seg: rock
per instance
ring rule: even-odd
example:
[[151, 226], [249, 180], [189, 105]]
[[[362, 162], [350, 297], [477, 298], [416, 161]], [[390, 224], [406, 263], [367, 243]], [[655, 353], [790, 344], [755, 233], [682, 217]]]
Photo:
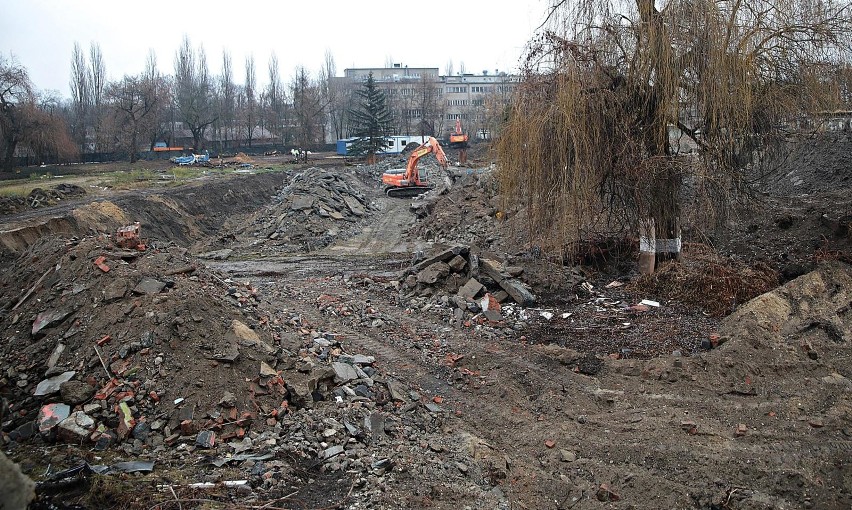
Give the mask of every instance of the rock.
[[134, 288], [132, 292], [138, 295], [154, 295], [158, 294], [164, 290], [166, 286], [166, 283], [155, 279], [146, 277], [141, 280]]
[[216, 435], [214, 431], [208, 430], [204, 430], [199, 432], [196, 438], [196, 445], [201, 448], [213, 448], [215, 443]]
[[560, 455], [562, 463], [563, 462], [575, 462], [576, 460], [576, 453], [572, 451], [563, 449], [564, 450], [560, 450]]
[[407, 400], [403, 386], [398, 382], [394, 380], [388, 380], [386, 384], [392, 400], [406, 402]]
[[59, 404], [55, 403], [43, 406], [40, 410], [37, 417], [38, 429], [42, 434], [47, 434], [61, 422], [70, 416], [70, 407], [65, 404]]
[[88, 438], [95, 426], [95, 421], [89, 416], [82, 411], [78, 411], [73, 413], [57, 425], [57, 437], [65, 442], [78, 444], [88, 440]]
[[46, 335], [45, 329], [48, 329], [59, 325], [73, 313], [69, 310], [51, 310], [39, 313], [33, 323], [31, 331], [31, 335], [33, 339], [40, 339]]
[[375, 357], [358, 354], [352, 355], [342, 354], [338, 359], [338, 361], [354, 365], [372, 365], [375, 361]]
[[0, 508], [9, 510], [26, 509], [31, 501], [35, 498], [35, 484], [30, 478], [23, 474], [17, 464], [8, 459], [4, 453], [0, 451]]
[[211, 260], [226, 260], [233, 253], [233, 249], [223, 249], [202, 253], [197, 255], [199, 258]]
[[597, 499], [602, 502], [611, 502], [620, 500], [620, 496], [611, 490], [611, 488], [605, 483], [600, 485], [598, 490], [596, 494]]
[[257, 347], [267, 354], [271, 354], [275, 353], [275, 349], [261, 339], [258, 333], [247, 325], [238, 320], [234, 319], [231, 324], [231, 329], [228, 336], [230, 340], [235, 340], [239, 345], [251, 347]]
[[432, 285], [445, 278], [450, 274], [450, 269], [449, 265], [443, 262], [435, 262], [424, 269], [417, 274], [417, 282], [429, 285]]
[[503, 290], [507, 292], [515, 302], [525, 307], [531, 307], [536, 305], [536, 298], [522, 282], [514, 279], [506, 279], [499, 282], [499, 284]]
[[343, 199], [346, 205], [352, 213], [356, 216], [365, 216], [366, 212], [362, 204], [355, 198], [350, 195], [343, 195]]
[[425, 259], [418, 263], [414, 267], [414, 271], [418, 272], [435, 263], [440, 262], [445, 262], [453, 258], [454, 256], [460, 254], [451, 249], [447, 249], [431, 257]]
[[462, 271], [467, 264], [466, 259], [460, 255], [456, 255], [447, 263], [452, 271], [457, 273]]
[[103, 289], [103, 302], [108, 303], [114, 302], [124, 298], [127, 292], [129, 286], [126, 280], [122, 279], [118, 279], [111, 282]]
[[85, 382], [69, 380], [60, 385], [60, 395], [63, 402], [72, 406], [84, 403], [92, 398], [95, 393], [95, 389], [89, 384]]
[[483, 316], [489, 321], [494, 322], [499, 322], [503, 320], [502, 314], [498, 311], [489, 309], [482, 312]]
[[260, 375], [263, 377], [274, 377], [278, 376], [278, 372], [268, 364], [262, 361], [260, 363]]
[[218, 404], [222, 407], [227, 408], [232, 408], [236, 407], [237, 402], [236, 398], [234, 394], [226, 390], [223, 395]]
[[293, 195], [291, 201], [290, 209], [294, 211], [299, 211], [312, 209], [315, 201], [314, 197], [305, 195]]
[[335, 373], [335, 380], [342, 383], [349, 382], [347, 381], [358, 379], [359, 375], [355, 367], [346, 363], [338, 362], [333, 362], [331, 365]]
[[43, 380], [38, 384], [34, 393], [34, 396], [41, 396], [50, 395], [59, 391], [62, 384], [72, 379], [76, 373], [75, 371], [67, 371], [59, 375]]
[[344, 451], [344, 446], [340, 445], [336, 445], [331, 447], [324, 450], [322, 456], [322, 460], [327, 460], [332, 458], [343, 453]]
[[373, 443], [380, 441], [385, 435], [385, 416], [378, 412], [374, 412], [364, 418], [364, 426], [366, 431], [370, 432], [372, 441]]
[[54, 368], [58, 362], [61, 355], [64, 351], [66, 346], [62, 343], [57, 343], [48, 360], [46, 364], [47, 368], [50, 369]]
[[457, 294], [467, 300], [472, 300], [483, 290], [484, 286], [478, 281], [474, 278], [470, 278], [459, 290]]

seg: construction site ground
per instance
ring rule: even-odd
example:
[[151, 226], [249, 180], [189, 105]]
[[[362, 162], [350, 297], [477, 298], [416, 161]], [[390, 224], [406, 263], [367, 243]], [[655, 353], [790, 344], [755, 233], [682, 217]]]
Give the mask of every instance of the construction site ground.
[[[34, 508], [591, 509], [612, 508], [779, 509], [852, 508], [852, 138], [839, 133], [802, 143], [778, 172], [759, 183], [757, 201], [735, 208], [722, 230], [686, 224], [683, 257], [652, 276], [638, 276], [630, 239], [618, 249], [600, 243], [596, 257], [574, 260], [542, 253], [525, 227], [523, 210], [502, 210], [490, 154], [482, 145], [471, 152], [468, 166], [451, 166], [446, 175], [427, 162], [437, 189], [415, 200], [385, 197], [379, 177], [384, 170], [405, 165], [402, 158], [387, 158], [370, 167], [320, 153], [304, 164], [257, 156], [242, 172], [201, 171], [181, 185], [76, 192], [35, 209], [12, 207], [0, 220], [2, 332], [0, 343], [0, 395], [8, 404], [2, 415], [2, 451], [36, 482]], [[144, 250], [121, 245], [113, 233], [138, 221]]]

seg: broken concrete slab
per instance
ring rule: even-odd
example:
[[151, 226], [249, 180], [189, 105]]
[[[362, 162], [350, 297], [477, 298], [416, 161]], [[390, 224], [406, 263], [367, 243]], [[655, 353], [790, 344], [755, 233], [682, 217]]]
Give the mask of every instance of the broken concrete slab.
[[76, 411], [60, 422], [57, 426], [57, 438], [63, 441], [71, 443], [81, 443], [87, 441], [91, 433], [95, 426], [95, 420], [82, 411]]
[[39, 383], [35, 389], [34, 396], [43, 396], [53, 394], [59, 392], [62, 384], [72, 379], [76, 373], [75, 371], [66, 371], [61, 374], [44, 380]]
[[417, 282], [429, 285], [432, 285], [445, 278], [450, 274], [450, 269], [449, 265], [443, 262], [435, 262], [424, 269], [417, 274]]
[[467, 300], [472, 300], [485, 288], [482, 284], [474, 278], [470, 278], [458, 291], [458, 295]]
[[335, 380], [343, 383], [360, 378], [359, 375], [355, 367], [349, 364], [340, 362], [333, 362], [331, 365], [335, 373]]
[[509, 294], [515, 302], [525, 307], [535, 306], [536, 302], [536, 298], [528, 288], [521, 282], [515, 279], [506, 279], [499, 282], [500, 287]]
[[145, 277], [134, 288], [132, 292], [137, 295], [155, 295], [160, 293], [166, 288], [166, 283], [153, 278]]
[[33, 323], [31, 331], [31, 335], [33, 339], [40, 339], [46, 335], [45, 329], [52, 328], [59, 325], [73, 313], [71, 310], [50, 310], [39, 313]]
[[232, 249], [223, 249], [219, 250], [216, 250], [203, 253], [197, 255], [198, 258], [212, 260], [225, 260], [229, 258], [233, 251]]
[[49, 433], [52, 430], [62, 421], [66, 419], [70, 414], [70, 407], [65, 404], [54, 403], [43, 406], [38, 413], [37, 420], [39, 432], [43, 434]]
[[291, 201], [290, 209], [294, 211], [299, 211], [312, 209], [316, 200], [313, 196], [305, 195], [293, 195]]
[[359, 201], [354, 197], [350, 195], [344, 195], [343, 199], [346, 205], [353, 214], [360, 217], [365, 215], [366, 211], [360, 201]]
[[456, 255], [447, 263], [452, 271], [457, 273], [462, 271], [465, 267], [467, 265], [467, 261], [464, 257], [460, 255]]

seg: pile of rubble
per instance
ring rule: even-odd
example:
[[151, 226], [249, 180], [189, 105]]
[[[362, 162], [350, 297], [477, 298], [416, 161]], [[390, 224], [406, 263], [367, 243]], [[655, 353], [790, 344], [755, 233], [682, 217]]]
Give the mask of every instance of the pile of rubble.
[[519, 266], [506, 265], [498, 261], [480, 257], [465, 246], [456, 246], [441, 251], [432, 256], [418, 260], [401, 275], [400, 294], [403, 299], [421, 298], [440, 295], [440, 302], [453, 309], [452, 315], [455, 321], [466, 322], [480, 317], [491, 322], [500, 322], [504, 318], [501, 312], [501, 304], [513, 302], [523, 307], [531, 307], [536, 305], [536, 297], [521, 279], [525, 270]]
[[255, 237], [265, 239], [279, 251], [311, 251], [325, 247], [339, 237], [347, 237], [360, 228], [359, 221], [371, 215], [375, 209], [360, 190], [355, 178], [313, 166], [294, 175], [291, 182], [280, 190], [273, 199], [273, 203], [255, 218], [253, 228]]
[[[0, 441], [7, 451], [57, 442], [113, 451], [132, 461], [95, 469], [148, 472], [184, 463], [188, 454], [203, 457], [214, 480], [218, 468], [240, 469], [245, 490], [289, 490], [302, 483], [284, 474], [294, 472], [294, 460], [352, 480], [349, 485], [380, 493], [383, 481], [398, 461], [400, 443], [415, 456], [434, 454], [434, 444], [425, 439], [440, 429], [444, 409], [429, 396], [414, 392], [382, 373], [375, 358], [347, 350], [347, 336], [323, 330], [302, 315], [284, 310], [264, 311], [262, 294], [257, 287], [220, 277], [189, 256], [184, 248], [147, 240], [135, 249], [122, 248], [114, 238], [102, 235], [77, 239], [44, 238], [18, 259], [7, 261], [11, 270], [0, 291], [6, 312], [1, 321], [7, 334], [0, 353], [0, 392], [8, 398], [8, 413], [3, 414]], [[328, 303], [317, 302], [320, 312]]]

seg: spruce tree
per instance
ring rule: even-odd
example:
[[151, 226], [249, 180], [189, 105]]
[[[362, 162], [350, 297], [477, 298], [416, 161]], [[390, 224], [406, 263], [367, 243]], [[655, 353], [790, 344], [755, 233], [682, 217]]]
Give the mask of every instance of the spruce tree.
[[349, 111], [353, 134], [356, 138], [349, 148], [349, 152], [355, 155], [366, 156], [369, 164], [375, 163], [375, 154], [389, 145], [388, 137], [391, 132], [392, 116], [387, 104], [384, 92], [377, 87], [371, 71], [363, 87], [355, 92], [358, 98], [357, 106]]

